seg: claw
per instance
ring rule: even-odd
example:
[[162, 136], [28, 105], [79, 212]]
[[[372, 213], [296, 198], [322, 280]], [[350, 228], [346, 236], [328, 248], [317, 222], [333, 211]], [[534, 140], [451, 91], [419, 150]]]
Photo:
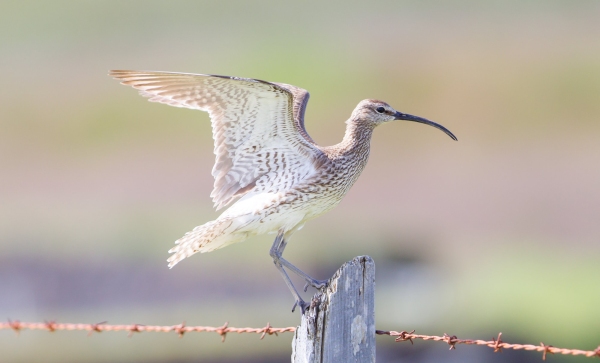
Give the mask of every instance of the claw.
[[301, 314], [303, 315], [306, 311], [307, 307], [308, 309], [309, 304], [308, 304], [304, 301], [301, 299], [295, 302], [292, 308], [292, 313], [294, 312], [296, 307], [299, 306], [301, 309]]
[[328, 280], [315, 280], [317, 279], [309, 280], [307, 278], [304, 288], [305, 293], [310, 285], [318, 290], [320, 290], [328, 285]]

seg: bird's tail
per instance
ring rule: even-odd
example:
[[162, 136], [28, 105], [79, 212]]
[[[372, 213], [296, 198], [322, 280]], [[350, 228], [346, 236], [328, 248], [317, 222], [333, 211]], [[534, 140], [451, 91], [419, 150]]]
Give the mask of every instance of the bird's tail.
[[167, 251], [172, 254], [168, 259], [170, 269], [181, 260], [198, 252], [209, 252], [224, 247], [229, 244], [241, 241], [247, 237], [242, 233], [235, 233], [235, 228], [231, 228], [234, 220], [230, 219], [217, 219], [217, 220], [209, 222], [195, 228], [191, 231], [187, 233], [181, 238], [175, 242], [176, 246]]

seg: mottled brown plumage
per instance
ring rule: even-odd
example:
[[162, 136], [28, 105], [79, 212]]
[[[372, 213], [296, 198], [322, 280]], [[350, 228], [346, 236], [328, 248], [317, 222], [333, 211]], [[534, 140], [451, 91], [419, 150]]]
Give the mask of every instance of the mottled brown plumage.
[[215, 220], [197, 227], [175, 242], [176, 246], [170, 250], [169, 267], [198, 252], [208, 252], [259, 234], [278, 233], [270, 254], [303, 311], [306, 305], [290, 281], [284, 267], [302, 276], [308, 284], [319, 288], [325, 283], [312, 278], [281, 257], [289, 237], [308, 221], [330, 210], [338, 204], [362, 172], [368, 160], [372, 132], [378, 125], [395, 120], [406, 120], [428, 124], [440, 129], [456, 140], [453, 134], [442, 126], [422, 118], [398, 112], [384, 102], [368, 99], [360, 102], [348, 120], [345, 136], [338, 145], [319, 147], [307, 133], [304, 126], [304, 114], [309, 95], [305, 90], [291, 85], [234, 77], [195, 74], [137, 71], [111, 71], [109, 75], [138, 90], [151, 101], [176, 106], [207, 111], [211, 117], [216, 159], [212, 172], [215, 182], [211, 196], [218, 210], [240, 198]]

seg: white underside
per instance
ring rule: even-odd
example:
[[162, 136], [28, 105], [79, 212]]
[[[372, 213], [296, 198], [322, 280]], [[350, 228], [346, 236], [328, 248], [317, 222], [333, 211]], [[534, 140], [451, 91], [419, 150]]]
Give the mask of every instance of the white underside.
[[192, 230], [176, 242], [176, 246], [169, 251], [174, 254], [168, 259], [170, 268], [183, 259], [199, 252], [201, 253], [210, 252], [238, 242], [242, 242], [248, 238], [256, 235], [276, 233], [283, 230], [288, 238], [295, 231], [303, 227], [305, 222], [320, 213], [315, 214], [311, 207], [311, 203], [297, 204], [293, 207], [283, 201], [283, 193], [266, 193], [250, 193], [244, 196], [224, 212], [214, 221], [209, 222]]

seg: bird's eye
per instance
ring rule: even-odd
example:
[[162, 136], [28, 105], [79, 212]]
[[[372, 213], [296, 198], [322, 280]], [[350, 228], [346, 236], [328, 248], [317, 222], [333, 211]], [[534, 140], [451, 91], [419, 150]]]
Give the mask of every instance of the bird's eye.
[[376, 111], [381, 114], [382, 113], [384, 113], [385, 109], [384, 107], [378, 107], [377, 106]]

